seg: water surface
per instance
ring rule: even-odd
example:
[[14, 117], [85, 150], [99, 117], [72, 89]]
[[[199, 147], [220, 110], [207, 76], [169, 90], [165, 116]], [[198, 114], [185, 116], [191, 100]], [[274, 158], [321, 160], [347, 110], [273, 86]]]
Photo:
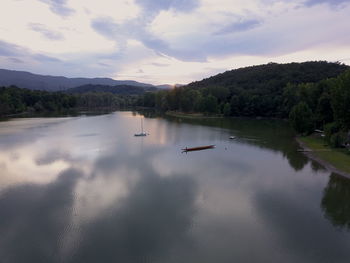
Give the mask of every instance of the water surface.
[[[0, 262], [219, 262], [350, 262], [350, 181], [335, 174], [331, 175], [318, 164], [309, 160], [296, 151], [297, 147], [293, 139], [293, 133], [285, 122], [278, 121], [231, 119], [185, 120], [174, 118], [167, 119], [156, 117], [144, 119], [144, 128], [150, 135], [146, 137], [133, 137], [134, 133], [140, 132], [140, 115], [129, 112], [118, 112], [100, 116], [86, 116], [63, 118], [41, 118], [13, 119], [0, 124]], [[216, 149], [181, 154], [180, 148], [216, 144]], [[236, 136], [236, 140], [230, 140], [229, 136]]]

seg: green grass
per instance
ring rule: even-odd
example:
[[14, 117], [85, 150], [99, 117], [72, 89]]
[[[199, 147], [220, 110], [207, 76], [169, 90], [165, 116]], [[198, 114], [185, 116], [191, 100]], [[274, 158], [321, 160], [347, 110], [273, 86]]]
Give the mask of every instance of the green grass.
[[[306, 146], [313, 150], [314, 150], [313, 154], [323, 160], [324, 160], [332, 165], [336, 168], [347, 173], [350, 173], [350, 154], [348, 150], [344, 149], [335, 149], [331, 148], [326, 145], [325, 144], [322, 138], [312, 137], [313, 136], [309, 136], [307, 137], [303, 137], [299, 138]], [[323, 150], [328, 150], [326, 151], [321, 151]]]

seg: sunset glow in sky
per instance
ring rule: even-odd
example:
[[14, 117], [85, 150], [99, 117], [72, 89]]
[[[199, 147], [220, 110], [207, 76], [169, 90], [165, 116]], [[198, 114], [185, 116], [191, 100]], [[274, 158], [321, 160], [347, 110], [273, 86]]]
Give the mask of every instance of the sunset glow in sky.
[[282, 63], [315, 60], [339, 61], [350, 65], [350, 0], [150, 0], [1, 0], [0, 17], [0, 68], [29, 71], [34, 73], [48, 75], [61, 75], [69, 77], [111, 77], [117, 79], [130, 79], [153, 84], [165, 84], [186, 83], [239, 67], [275, 62]]

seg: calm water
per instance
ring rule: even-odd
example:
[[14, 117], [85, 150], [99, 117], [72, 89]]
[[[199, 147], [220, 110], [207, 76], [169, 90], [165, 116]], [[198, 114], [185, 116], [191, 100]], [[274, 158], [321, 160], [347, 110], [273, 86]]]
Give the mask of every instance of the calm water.
[[[350, 181], [326, 171], [317, 164], [309, 161], [301, 154], [296, 152], [297, 147], [292, 138], [293, 134], [285, 122], [260, 120], [203, 120], [189, 121], [177, 119], [144, 118], [144, 126], [150, 136], [137, 138], [132, 135], [140, 130], [140, 116], [127, 112], [119, 112], [107, 115], [64, 118], [47, 118], [15, 119], [0, 123], [0, 262], [120, 262], [124, 263], [153, 262], [231, 262], [350, 262]], [[181, 148], [209, 144], [217, 144], [215, 149], [181, 154]], [[228, 140], [230, 135], [236, 136], [237, 140]]]

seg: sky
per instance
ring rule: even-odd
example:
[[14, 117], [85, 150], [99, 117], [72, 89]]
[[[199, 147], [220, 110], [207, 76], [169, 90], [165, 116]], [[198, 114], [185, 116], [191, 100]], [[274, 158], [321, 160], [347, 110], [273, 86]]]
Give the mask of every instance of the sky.
[[122, 80], [133, 80], [154, 84], [184, 84], [236, 68], [273, 62], [281, 63], [323, 60], [350, 64], [350, 0], [160, 0], [1, 0], [0, 17], [0, 68], [29, 71], [37, 74], [73, 77], [109, 77]]

